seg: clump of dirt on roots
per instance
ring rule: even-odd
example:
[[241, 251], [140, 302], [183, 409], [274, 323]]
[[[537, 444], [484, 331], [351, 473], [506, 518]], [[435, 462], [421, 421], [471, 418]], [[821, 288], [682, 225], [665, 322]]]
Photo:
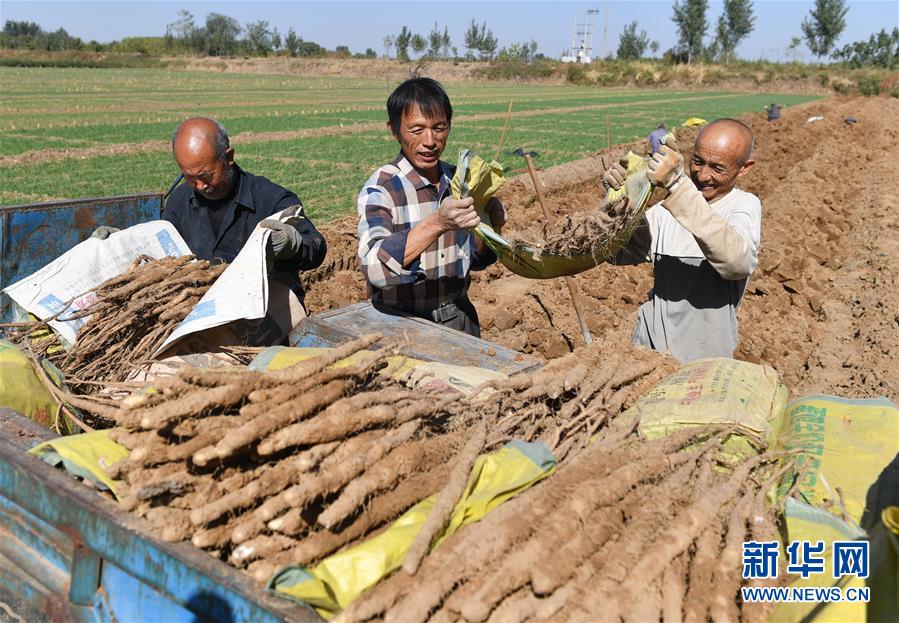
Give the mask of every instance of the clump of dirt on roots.
[[545, 226], [542, 240], [537, 243], [537, 248], [554, 255], [568, 256], [589, 255], [605, 247], [633, 222], [636, 205], [625, 196], [615, 201], [605, 203], [597, 209], [571, 215], [566, 214], [557, 224], [550, 228]]

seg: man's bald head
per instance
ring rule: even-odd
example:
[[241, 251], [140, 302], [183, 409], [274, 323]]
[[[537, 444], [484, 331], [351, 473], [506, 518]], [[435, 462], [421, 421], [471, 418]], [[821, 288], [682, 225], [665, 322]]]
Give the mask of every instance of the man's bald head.
[[234, 151], [230, 146], [227, 132], [223, 126], [212, 118], [196, 117], [184, 121], [175, 129], [172, 139], [173, 155], [187, 183], [207, 199], [216, 200], [227, 197], [233, 189], [234, 173]]
[[208, 117], [194, 117], [183, 122], [176, 127], [172, 137], [172, 143], [173, 151], [177, 152], [186, 149], [193, 151], [211, 147], [215, 156], [220, 159], [224, 159], [226, 152], [230, 146], [228, 133], [224, 126], [216, 120]]
[[750, 128], [745, 124], [735, 119], [727, 118], [720, 118], [702, 127], [697, 135], [695, 144], [706, 143], [712, 143], [723, 146], [739, 154], [739, 164], [743, 164], [750, 159], [754, 144], [754, 136]]
[[689, 165], [690, 177], [707, 201], [712, 202], [722, 198], [734, 188], [737, 178], [747, 174], [754, 164], [751, 158], [754, 141], [753, 133], [748, 126], [734, 119], [719, 119], [703, 127], [697, 135]]

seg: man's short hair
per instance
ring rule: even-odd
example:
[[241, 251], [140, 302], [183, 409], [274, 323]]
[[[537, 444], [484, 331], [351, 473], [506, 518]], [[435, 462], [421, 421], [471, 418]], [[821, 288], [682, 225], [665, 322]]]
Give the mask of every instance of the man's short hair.
[[441, 114], [445, 115], [448, 124], [451, 124], [452, 108], [449, 98], [440, 83], [433, 79], [425, 77], [414, 77], [403, 82], [392, 92], [387, 101], [387, 107], [389, 123], [394, 133], [399, 134], [403, 114], [415, 105], [421, 110], [422, 114], [429, 118], [437, 117]]
[[228, 133], [225, 127], [217, 120], [209, 117], [194, 117], [183, 122], [177, 126], [172, 135], [172, 144], [173, 148], [176, 141], [184, 125], [193, 120], [200, 119], [210, 122], [214, 126], [215, 130], [209, 138], [210, 138], [213, 145], [216, 157], [221, 161], [225, 161], [226, 157], [225, 152], [230, 148], [230, 142]]
[[664, 123], [660, 123], [657, 127], [657, 129], [663, 129], [661, 130], [667, 129], [665, 124]]

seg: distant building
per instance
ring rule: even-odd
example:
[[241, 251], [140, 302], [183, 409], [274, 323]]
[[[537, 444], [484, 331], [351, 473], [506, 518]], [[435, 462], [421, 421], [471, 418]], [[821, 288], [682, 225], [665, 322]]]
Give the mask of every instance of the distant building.
[[581, 25], [577, 23], [577, 18], [575, 18], [571, 47], [562, 55], [561, 62], [566, 63], [573, 63], [588, 64], [593, 62], [593, 38], [595, 27], [593, 20], [599, 10], [587, 8], [584, 21]]

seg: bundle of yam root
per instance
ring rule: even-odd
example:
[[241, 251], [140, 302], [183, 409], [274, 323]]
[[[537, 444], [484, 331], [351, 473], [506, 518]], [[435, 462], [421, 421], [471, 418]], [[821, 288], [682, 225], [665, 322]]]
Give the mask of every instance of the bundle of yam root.
[[571, 215], [566, 214], [551, 227], [544, 227], [542, 239], [537, 246], [544, 251], [556, 255], [568, 256], [589, 255], [606, 246], [620, 235], [623, 230], [629, 227], [636, 216], [636, 204], [625, 196], [611, 202], [605, 202], [595, 210], [589, 210]]
[[631, 426], [609, 431], [555, 473], [478, 521], [460, 529], [426, 557], [415, 575], [397, 572], [355, 600], [336, 620], [416, 623], [427, 621], [503, 622], [534, 621], [761, 621], [767, 616], [762, 604], [740, 603], [742, 542], [778, 539], [774, 516], [764, 503], [764, 494], [786, 471], [777, 469], [771, 454], [738, 461], [722, 453], [722, 441], [729, 432], [707, 428], [686, 430], [651, 442], [637, 438]]
[[537, 372], [514, 376], [502, 381], [487, 383], [482, 390], [496, 390], [489, 400], [476, 403], [477, 395], [468, 401], [448, 407], [465, 420], [487, 419], [491, 422], [487, 448], [492, 449], [514, 439], [544, 442], [552, 452], [557, 463], [562, 463], [588, 445], [590, 439], [617, 414], [629, 408], [646, 392], [679, 367], [677, 361], [667, 355], [608, 337], [598, 336], [591, 345], [549, 362]]
[[325, 354], [284, 369], [265, 373], [230, 369], [186, 369], [157, 383], [155, 391], [128, 398], [116, 418], [120, 427], [109, 434], [131, 450], [129, 457], [113, 466], [112, 474], [126, 481], [122, 505], [149, 519], [166, 541], [188, 540], [264, 581], [284, 563], [308, 564], [363, 536], [437, 490], [448, 476], [452, 457], [464, 441], [464, 431], [453, 429], [445, 418], [444, 397], [407, 389], [392, 379], [386, 367], [389, 348], [369, 353], [354, 365], [328, 367], [374, 344], [378, 335], [358, 339]]
[[[406, 388], [394, 378], [387, 360], [390, 346], [372, 352], [380, 337], [374, 334], [285, 369], [263, 372], [229, 369], [186, 369], [157, 383], [153, 391], [129, 397], [115, 417], [119, 426], [109, 434], [131, 451], [129, 457], [111, 467], [111, 475], [124, 481], [120, 493], [124, 507], [148, 519], [160, 537], [172, 541], [187, 540], [265, 582], [285, 563], [310, 566], [333, 553], [366, 538], [423, 499], [437, 493], [434, 509], [408, 560], [412, 570], [427, 553], [432, 539], [443, 527], [462, 491], [476, 457], [513, 439], [544, 440], [555, 448], [556, 462], [565, 463], [588, 447], [588, 439], [675, 366], [666, 355], [632, 347], [633, 365], [623, 366], [626, 355], [605, 358], [601, 342], [554, 362], [539, 372], [486, 384], [471, 397]], [[352, 365], [333, 365], [365, 348]]]
[[[140, 256], [123, 274], [105, 281], [94, 291], [91, 305], [79, 310], [66, 309], [44, 321], [0, 325], [10, 340], [39, 357], [46, 357], [61, 370], [71, 391], [76, 394], [95, 394], [107, 384], [124, 381], [140, 366], [148, 361], [199, 301], [224, 269], [226, 265], [211, 265], [207, 260], [198, 261], [192, 256], [155, 258]], [[76, 342], [66, 351], [47, 323], [58, 318], [77, 321], [87, 319], [78, 331]]]

